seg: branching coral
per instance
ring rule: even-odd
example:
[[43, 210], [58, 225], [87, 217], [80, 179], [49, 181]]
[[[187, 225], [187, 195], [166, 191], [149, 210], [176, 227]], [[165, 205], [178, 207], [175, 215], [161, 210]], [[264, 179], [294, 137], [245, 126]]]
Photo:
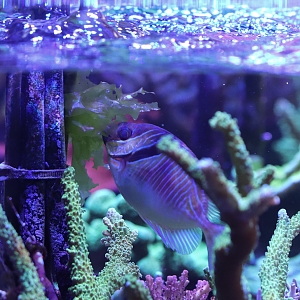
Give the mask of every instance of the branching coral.
[[37, 272], [35, 267], [30, 257], [29, 253], [26, 249], [21, 237], [19, 237], [16, 231], [12, 225], [8, 220], [4, 211], [0, 204], [0, 238], [4, 248], [5, 252], [8, 254], [15, 273], [18, 279], [18, 299], [22, 300], [26, 300], [47, 299], [44, 294], [44, 289]]
[[125, 280], [124, 276], [127, 274], [132, 274], [137, 278], [141, 276], [139, 269], [134, 263], [130, 262], [132, 246], [133, 241], [137, 238], [137, 231], [131, 231], [122, 218], [113, 208], [108, 210], [106, 217], [103, 220], [104, 224], [108, 227], [107, 231], [102, 233], [106, 236], [102, 240], [105, 245], [109, 247], [108, 252], [105, 256], [108, 260], [104, 268], [100, 273], [97, 282], [103, 288], [107, 289], [106, 295], [110, 295], [124, 284]]
[[255, 186], [254, 179], [246, 148], [240, 136], [240, 132], [237, 126], [236, 120], [232, 119], [229, 115], [225, 113], [217, 112], [214, 117], [210, 122], [211, 126], [225, 133], [226, 141], [237, 175], [236, 184], [227, 180], [225, 176], [217, 163], [210, 159], [204, 159], [198, 160], [194, 158], [170, 136], [164, 136], [158, 144], [158, 148], [164, 153], [173, 158], [203, 189], [220, 211], [221, 220], [228, 224], [230, 228], [230, 238], [224, 234], [215, 247], [216, 258], [215, 265], [215, 281], [218, 300], [236, 299], [238, 300], [245, 299], [244, 293], [241, 282], [241, 276], [243, 265], [256, 244], [258, 237], [258, 231], [257, 224], [259, 215], [266, 210], [269, 206], [278, 204], [279, 200], [270, 187], [264, 185], [264, 180], [259, 181], [261, 186]]
[[278, 117], [280, 129], [281, 129], [283, 137], [279, 140], [275, 142], [274, 147], [276, 151], [280, 154], [285, 162], [290, 161], [293, 157], [299, 150], [300, 134], [300, 126], [299, 117], [300, 109], [295, 107], [291, 102], [283, 98], [279, 98], [276, 102], [274, 109], [275, 115]]
[[94, 277], [92, 266], [88, 257], [88, 253], [84, 225], [82, 218], [81, 199], [77, 184], [74, 179], [75, 173], [74, 168], [69, 167], [65, 172], [62, 179], [62, 183], [64, 190], [63, 198], [67, 212], [67, 218], [69, 234], [68, 239], [69, 243], [69, 247], [68, 251], [72, 262], [71, 278], [74, 284], [71, 289], [72, 293], [75, 295], [75, 299], [95, 299], [100, 292], [96, 284], [95, 275]]
[[275, 106], [275, 113], [279, 119], [279, 123], [283, 136], [281, 139], [274, 143], [275, 150], [280, 154], [285, 164], [280, 167], [276, 167], [276, 171], [274, 175], [275, 179], [272, 183], [278, 195], [281, 196], [283, 195], [297, 186], [299, 186], [300, 180], [300, 153], [299, 149], [300, 145], [300, 128], [299, 115], [300, 109], [295, 107], [292, 103], [285, 99], [278, 99]]
[[266, 256], [262, 264], [259, 272], [259, 276], [261, 280], [262, 299], [264, 300], [283, 299], [285, 294], [288, 268], [289, 254], [292, 241], [300, 232], [300, 211], [290, 219], [285, 210], [281, 209], [278, 213], [278, 220], [277, 225], [266, 252]]
[[229, 153], [236, 172], [236, 186], [239, 193], [243, 198], [248, 195], [249, 191], [253, 189], [254, 185], [254, 175], [251, 160], [248, 152], [246, 148], [239, 129], [237, 125], [237, 121], [231, 118], [228, 114], [221, 112], [217, 112], [213, 118], [209, 122], [211, 127], [223, 133], [227, 147]]
[[64, 199], [67, 212], [69, 235], [69, 247], [68, 251], [70, 254], [72, 266], [71, 278], [74, 284], [71, 289], [76, 299], [101, 299], [106, 300], [118, 289], [125, 283], [125, 276], [130, 273], [137, 278], [141, 275], [137, 266], [129, 261], [132, 248], [132, 243], [137, 236], [137, 232], [131, 231], [122, 218], [114, 209], [110, 209], [103, 221], [108, 228], [104, 233], [106, 237], [102, 240], [109, 248], [106, 257], [109, 260], [98, 276], [94, 276], [92, 266], [88, 257], [88, 253], [84, 225], [82, 218], [81, 199], [77, 184], [75, 181], [75, 172], [73, 167], [69, 167], [65, 172], [62, 181], [64, 189], [63, 199]]
[[188, 271], [184, 270], [178, 280], [176, 276], [168, 276], [165, 284], [161, 277], [156, 277], [155, 281], [150, 275], [146, 275], [146, 283], [145, 281], [146, 286], [150, 291], [151, 295], [154, 300], [165, 300], [169, 299], [180, 300], [206, 300], [211, 289], [207, 281], [203, 280], [198, 280], [195, 290], [184, 290], [189, 283], [188, 276]]
[[287, 284], [287, 291], [285, 293], [285, 299], [288, 298], [291, 300], [296, 300], [300, 299], [300, 293], [298, 285], [296, 280], [294, 279], [293, 278], [291, 285]]

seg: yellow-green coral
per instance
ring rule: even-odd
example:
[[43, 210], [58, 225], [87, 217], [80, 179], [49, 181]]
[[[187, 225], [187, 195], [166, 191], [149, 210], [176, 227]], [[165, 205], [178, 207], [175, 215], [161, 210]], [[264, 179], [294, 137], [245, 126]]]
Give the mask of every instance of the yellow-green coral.
[[226, 141], [227, 148], [236, 171], [237, 175], [237, 187], [239, 192], [242, 196], [246, 196], [253, 187], [253, 174], [252, 165], [249, 153], [246, 148], [244, 141], [241, 137], [241, 133], [238, 127], [236, 119], [233, 119], [228, 113], [218, 111], [215, 115], [209, 122], [211, 127], [222, 132]]
[[93, 299], [101, 300], [110, 299], [111, 295], [125, 283], [125, 275], [130, 274], [138, 278], [140, 275], [138, 267], [130, 261], [132, 247], [132, 243], [137, 236], [137, 232], [131, 231], [122, 218], [114, 209], [109, 209], [107, 214], [103, 221], [108, 228], [104, 233], [105, 237], [103, 243], [109, 247], [106, 256], [108, 260], [104, 268], [97, 277], [93, 273], [92, 265], [88, 257], [88, 252], [84, 224], [82, 218], [81, 199], [77, 184], [75, 181], [75, 172], [74, 168], [70, 167], [65, 172], [62, 181], [64, 192], [63, 197], [67, 213], [67, 219], [69, 234], [69, 247], [68, 252], [70, 253], [72, 265], [71, 278], [74, 284], [71, 288], [71, 292], [74, 294], [75, 298], [84, 300]]
[[278, 218], [277, 225], [266, 252], [266, 256], [262, 264], [259, 272], [259, 276], [261, 280], [262, 297], [264, 300], [283, 299], [286, 286], [286, 282], [288, 269], [289, 254], [292, 241], [299, 233], [300, 229], [300, 211], [290, 219], [285, 210], [281, 209], [278, 213]]
[[44, 290], [35, 267], [25, 246], [22, 240], [18, 235], [16, 231], [12, 225], [8, 220], [4, 211], [0, 204], [0, 238], [3, 245], [5, 252], [9, 253], [9, 258], [11, 262], [18, 279], [18, 292], [19, 290], [18, 299], [21, 300], [26, 300], [47, 299], [44, 294]]
[[106, 217], [103, 220], [104, 224], [108, 227], [108, 231], [102, 232], [106, 237], [101, 240], [108, 248], [108, 252], [105, 256], [108, 260], [105, 265], [104, 269], [101, 271], [97, 280], [100, 286], [105, 287], [107, 297], [108, 296], [125, 284], [125, 275], [130, 274], [134, 275], [137, 278], [141, 276], [139, 269], [134, 263], [130, 262], [131, 256], [132, 244], [137, 236], [137, 231], [131, 231], [129, 227], [125, 223], [121, 215], [116, 212], [114, 208], [108, 210]]
[[72, 264], [71, 273], [71, 278], [74, 285], [71, 287], [71, 291], [74, 295], [76, 299], [96, 299], [100, 292], [97, 285], [90, 260], [89, 261], [86, 239], [84, 223], [82, 218], [81, 197], [78, 189], [78, 185], [75, 181], [75, 172], [74, 168], [70, 167], [63, 174], [62, 183], [64, 190], [63, 199], [65, 204], [69, 236], [68, 235], [69, 246], [68, 251], [70, 255]]

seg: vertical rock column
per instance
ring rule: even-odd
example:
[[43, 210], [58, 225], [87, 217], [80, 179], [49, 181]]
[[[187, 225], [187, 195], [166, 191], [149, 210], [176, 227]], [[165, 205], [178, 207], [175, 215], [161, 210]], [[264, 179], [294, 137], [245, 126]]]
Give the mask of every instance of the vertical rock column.
[[[57, 282], [63, 299], [71, 299], [68, 289], [71, 284], [70, 277], [70, 273], [68, 266], [69, 256], [67, 252], [67, 237], [68, 233], [66, 221], [66, 215], [63, 202], [61, 198], [62, 194], [60, 179], [51, 179], [46, 181], [46, 190], [45, 194], [46, 200], [46, 226], [47, 248], [52, 252], [47, 262], [55, 277], [55, 281]], [[47, 168], [52, 169], [64, 169], [66, 166], [66, 158], [64, 120], [63, 74], [63, 71], [53, 71], [45, 73], [45, 138], [46, 150], [45, 155]]]

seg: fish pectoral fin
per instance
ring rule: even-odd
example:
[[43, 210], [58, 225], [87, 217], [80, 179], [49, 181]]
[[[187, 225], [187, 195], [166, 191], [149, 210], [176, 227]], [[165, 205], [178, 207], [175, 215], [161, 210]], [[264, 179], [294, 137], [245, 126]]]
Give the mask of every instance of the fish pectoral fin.
[[181, 254], [189, 254], [193, 252], [198, 246], [202, 239], [202, 231], [200, 228], [178, 229], [174, 229], [164, 228], [152, 221], [148, 219], [141, 217], [161, 238], [164, 244], [168, 247], [177, 252]]
[[225, 224], [221, 221], [220, 217], [220, 213], [218, 209], [214, 203], [210, 200], [208, 200], [208, 212], [207, 217], [210, 222], [217, 224]]
[[220, 212], [217, 207], [207, 196], [203, 190], [202, 191], [202, 195], [203, 199], [206, 198], [208, 202], [208, 207], [207, 216], [208, 220], [212, 223], [221, 225], [225, 225], [225, 223], [221, 221], [220, 214]]

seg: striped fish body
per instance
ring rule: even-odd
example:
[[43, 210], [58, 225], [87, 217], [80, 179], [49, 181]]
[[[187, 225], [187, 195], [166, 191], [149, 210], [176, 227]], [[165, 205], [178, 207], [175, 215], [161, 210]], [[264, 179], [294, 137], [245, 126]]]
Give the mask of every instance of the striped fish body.
[[[201, 240], [203, 230], [209, 250], [212, 248], [215, 237], [223, 230], [223, 226], [214, 223], [214, 221], [219, 222], [217, 210], [204, 193], [187, 174], [183, 171], [181, 167], [170, 158], [158, 151], [156, 145], [161, 137], [170, 133], [162, 128], [149, 124], [121, 123], [107, 127], [104, 138], [109, 158], [109, 163], [116, 185], [126, 201], [137, 211], [142, 218], [162, 239], [165, 245], [182, 254], [188, 254], [195, 250]], [[181, 145], [194, 155], [181, 140]]]

